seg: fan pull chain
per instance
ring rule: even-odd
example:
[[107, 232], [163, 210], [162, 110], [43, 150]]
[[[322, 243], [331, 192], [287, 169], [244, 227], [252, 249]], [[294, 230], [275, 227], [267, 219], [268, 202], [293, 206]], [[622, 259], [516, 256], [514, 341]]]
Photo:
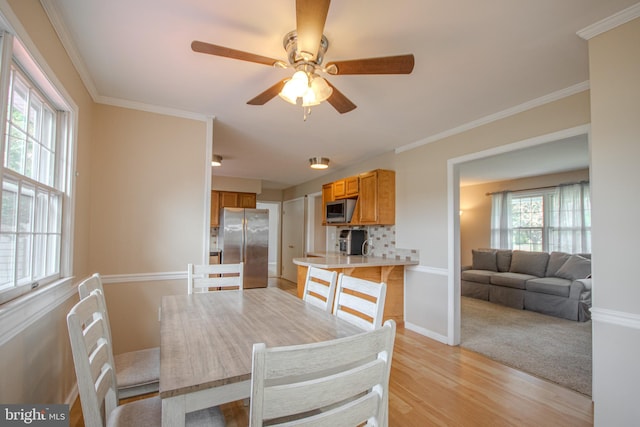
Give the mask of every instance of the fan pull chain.
[[303, 107], [303, 121], [306, 121], [307, 119], [311, 114], [311, 107]]

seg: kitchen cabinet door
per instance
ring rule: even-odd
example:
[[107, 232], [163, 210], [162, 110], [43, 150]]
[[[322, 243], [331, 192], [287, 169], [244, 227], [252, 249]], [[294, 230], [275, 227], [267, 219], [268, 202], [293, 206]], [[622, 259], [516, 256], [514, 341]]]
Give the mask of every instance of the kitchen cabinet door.
[[255, 193], [239, 193], [239, 207], [244, 208], [256, 208], [256, 204], [257, 202]]
[[239, 207], [239, 200], [238, 193], [236, 192], [230, 192], [222, 191], [224, 192], [220, 192], [220, 208], [229, 207]]
[[210, 223], [210, 227], [219, 227], [220, 199], [220, 192], [213, 190], [215, 191], [211, 191], [211, 202]]
[[331, 183], [323, 185], [322, 190], [322, 224], [326, 224], [326, 211], [325, 207], [327, 202], [329, 202], [334, 201], [333, 192], [333, 183]]
[[350, 177], [345, 179], [345, 188], [346, 196], [349, 197], [354, 197], [358, 196], [359, 192], [359, 177], [357, 176], [353, 176], [355, 177]]
[[378, 204], [377, 195], [377, 174], [375, 171], [364, 174], [360, 176], [359, 191], [359, 223], [370, 223], [375, 224], [377, 221], [377, 208]]
[[346, 196], [346, 185], [345, 180], [338, 180], [340, 181], [335, 181], [333, 184], [333, 195], [334, 199], [336, 199], [341, 198]]

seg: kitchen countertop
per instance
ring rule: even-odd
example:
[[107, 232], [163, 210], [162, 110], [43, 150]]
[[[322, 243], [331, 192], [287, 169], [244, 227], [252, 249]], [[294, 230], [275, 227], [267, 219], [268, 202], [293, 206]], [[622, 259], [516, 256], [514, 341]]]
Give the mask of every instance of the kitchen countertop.
[[316, 256], [300, 258], [294, 258], [293, 263], [297, 265], [309, 267], [310, 266], [321, 268], [342, 268], [365, 267], [418, 265], [418, 261], [405, 260], [388, 258], [371, 257], [361, 256], [352, 256], [328, 255], [321, 257]]

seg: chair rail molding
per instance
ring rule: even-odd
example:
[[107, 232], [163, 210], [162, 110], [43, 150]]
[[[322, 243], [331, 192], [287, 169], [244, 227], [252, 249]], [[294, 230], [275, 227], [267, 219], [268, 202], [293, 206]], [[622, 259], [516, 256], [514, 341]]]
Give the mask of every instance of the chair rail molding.
[[591, 315], [592, 321], [600, 322], [635, 329], [640, 329], [640, 315], [638, 314], [630, 313], [614, 310], [592, 307], [591, 310]]
[[119, 283], [138, 282], [158, 281], [179, 280], [187, 280], [187, 270], [183, 271], [166, 272], [146, 273], [122, 274], [105, 275], [101, 275], [103, 284]]

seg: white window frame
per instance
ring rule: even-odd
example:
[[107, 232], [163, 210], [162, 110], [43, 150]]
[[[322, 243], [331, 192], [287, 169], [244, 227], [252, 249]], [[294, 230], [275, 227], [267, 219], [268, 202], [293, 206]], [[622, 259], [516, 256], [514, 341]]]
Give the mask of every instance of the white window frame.
[[[14, 62], [48, 100], [57, 112], [57, 136], [60, 142], [57, 148], [66, 154], [57, 164], [56, 179], [61, 180], [61, 186], [57, 186], [62, 192], [62, 220], [61, 229], [62, 235], [60, 247], [59, 273], [51, 277], [46, 277], [35, 287], [29, 283], [0, 292], [0, 343], [9, 338], [4, 333], [15, 328], [11, 321], [5, 323], [4, 314], [10, 315], [12, 309], [27, 301], [33, 302], [38, 295], [48, 295], [45, 299], [40, 298], [36, 305], [44, 308], [64, 298], [69, 292], [69, 286], [72, 282], [73, 261], [74, 215], [75, 206], [74, 187], [74, 179], [76, 144], [77, 108], [58, 80], [29, 40], [24, 43], [8, 32], [1, 34], [0, 85], [0, 115], [6, 125], [10, 68]], [[29, 318], [15, 319], [24, 326], [40, 316], [36, 315]], [[4, 165], [4, 137], [0, 143], [0, 159]], [[0, 19], [0, 24], [8, 25]], [[28, 52], [27, 46], [31, 47]]]
[[[554, 192], [551, 190], [535, 190], [531, 191], [517, 191], [512, 193], [511, 200], [523, 198], [532, 198], [541, 197], [543, 209], [542, 213], [543, 221], [541, 227], [512, 227], [511, 232], [512, 237], [511, 246], [515, 249], [515, 234], [517, 230], [526, 229], [541, 229], [541, 246], [540, 251], [548, 251], [549, 234], [548, 215], [549, 215], [548, 208], [549, 207], [548, 198]], [[513, 211], [511, 211], [509, 215], [513, 216]], [[521, 250], [534, 250], [529, 248]], [[511, 209], [510, 205], [509, 209]]]

